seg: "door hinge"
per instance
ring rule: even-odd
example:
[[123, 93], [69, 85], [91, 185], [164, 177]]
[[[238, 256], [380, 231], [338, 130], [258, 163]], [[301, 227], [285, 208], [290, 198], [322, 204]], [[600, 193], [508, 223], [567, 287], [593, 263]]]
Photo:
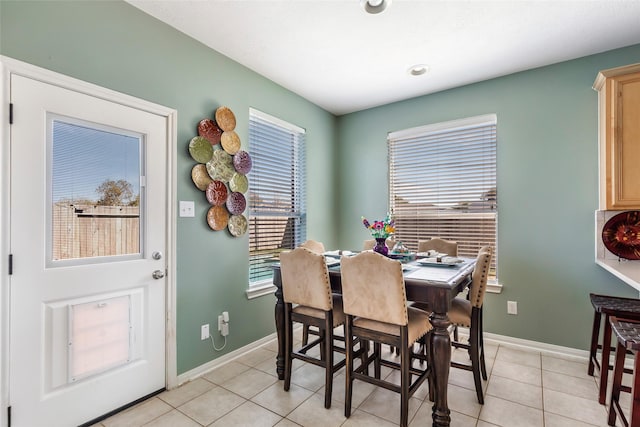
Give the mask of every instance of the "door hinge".
[[13, 124], [13, 105], [11, 102], [9, 105], [9, 124]]
[[13, 254], [9, 254], [8, 267], [8, 274], [11, 275], [12, 275], [13, 271]]

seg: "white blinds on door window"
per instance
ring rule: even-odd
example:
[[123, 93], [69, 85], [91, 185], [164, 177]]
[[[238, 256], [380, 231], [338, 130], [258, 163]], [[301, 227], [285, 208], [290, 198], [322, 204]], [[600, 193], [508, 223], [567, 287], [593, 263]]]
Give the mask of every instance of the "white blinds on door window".
[[249, 150], [252, 156], [253, 163], [249, 178], [249, 214], [250, 256], [249, 275], [250, 287], [272, 281], [272, 264], [277, 261], [280, 251], [293, 249], [306, 239], [305, 130], [251, 108], [249, 124]]
[[[396, 238], [413, 250], [417, 249], [418, 241], [438, 237], [458, 242], [458, 255], [465, 257], [475, 257], [482, 246], [489, 245], [496, 249], [497, 217], [496, 158], [497, 147], [496, 126], [497, 118], [492, 114], [393, 132], [388, 135], [390, 210], [396, 222]], [[494, 273], [497, 263], [497, 249], [493, 261]]]

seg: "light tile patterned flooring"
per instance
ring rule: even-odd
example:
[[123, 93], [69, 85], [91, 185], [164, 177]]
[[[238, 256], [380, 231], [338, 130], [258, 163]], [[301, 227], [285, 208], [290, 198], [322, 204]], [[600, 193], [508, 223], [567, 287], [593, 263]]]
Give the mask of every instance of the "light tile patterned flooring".
[[[383, 427], [399, 425], [399, 394], [358, 381], [354, 383], [353, 411], [350, 419], [344, 418], [344, 369], [334, 377], [333, 400], [331, 409], [323, 409], [324, 371], [318, 367], [295, 360], [290, 392], [283, 392], [283, 381], [277, 379], [275, 368], [276, 346], [274, 342], [250, 352], [174, 390], [167, 391], [98, 423], [99, 427], [134, 426], [172, 427], [223, 426], [248, 426], [361, 427], [368, 426]], [[587, 375], [587, 360], [524, 350], [504, 345], [486, 343], [488, 379], [484, 384], [485, 405], [477, 404], [471, 371], [451, 368], [448, 393], [452, 427], [567, 427], [607, 425], [607, 408], [597, 403], [597, 384], [595, 379]], [[411, 399], [409, 407], [410, 427], [431, 426], [431, 403], [427, 397], [428, 388], [426, 382]], [[453, 350], [453, 360], [469, 360], [465, 350]], [[624, 392], [622, 402], [630, 403]], [[386, 375], [398, 375], [388, 369]]]

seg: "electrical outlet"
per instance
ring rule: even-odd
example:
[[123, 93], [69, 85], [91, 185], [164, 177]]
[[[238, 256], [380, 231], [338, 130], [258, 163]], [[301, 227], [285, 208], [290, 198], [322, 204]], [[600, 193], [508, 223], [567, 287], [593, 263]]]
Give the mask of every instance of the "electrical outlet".
[[201, 327], [201, 340], [205, 340], [209, 338], [210, 335], [209, 324], [203, 324]]
[[180, 201], [179, 204], [179, 216], [182, 217], [195, 217], [195, 205], [194, 201]]
[[507, 301], [507, 313], [513, 315], [517, 315], [517, 301]]

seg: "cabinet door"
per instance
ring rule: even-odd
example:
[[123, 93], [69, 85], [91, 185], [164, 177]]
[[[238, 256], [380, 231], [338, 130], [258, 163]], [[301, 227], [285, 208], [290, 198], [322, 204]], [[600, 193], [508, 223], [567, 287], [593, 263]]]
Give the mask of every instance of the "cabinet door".
[[611, 78], [608, 96], [608, 101], [612, 111], [607, 132], [607, 145], [610, 149], [610, 169], [607, 174], [607, 180], [611, 182], [611, 190], [608, 199], [608, 209], [635, 209], [640, 208], [640, 94], [640, 72]]

